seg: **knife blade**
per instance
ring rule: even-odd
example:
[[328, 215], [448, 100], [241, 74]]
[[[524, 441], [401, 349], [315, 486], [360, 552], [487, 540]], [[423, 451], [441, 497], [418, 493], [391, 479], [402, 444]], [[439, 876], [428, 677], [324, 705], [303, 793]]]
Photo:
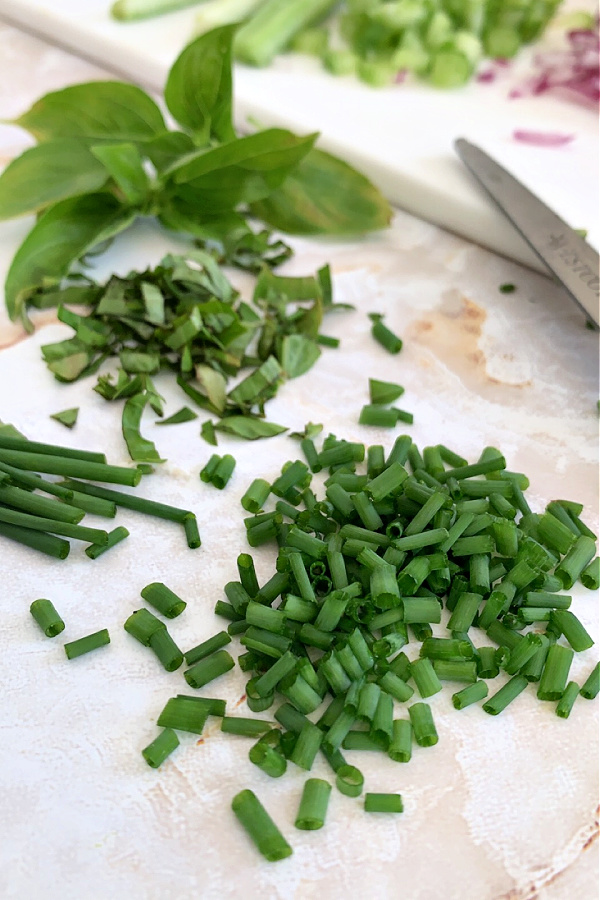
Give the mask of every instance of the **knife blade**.
[[455, 150], [463, 162], [553, 275], [596, 326], [600, 324], [599, 306], [600, 288], [599, 266], [600, 262], [598, 253], [576, 232], [534, 194], [479, 147], [462, 138], [455, 140]]

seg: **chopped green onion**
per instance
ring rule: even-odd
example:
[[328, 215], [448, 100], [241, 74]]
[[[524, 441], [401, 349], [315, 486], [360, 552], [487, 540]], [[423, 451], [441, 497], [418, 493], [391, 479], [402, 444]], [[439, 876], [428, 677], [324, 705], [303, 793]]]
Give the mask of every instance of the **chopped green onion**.
[[175, 671], [183, 664], [183, 654], [170, 635], [166, 627], [155, 630], [150, 636], [149, 641], [149, 645], [165, 669], [170, 672]]
[[559, 700], [566, 688], [569, 672], [574, 654], [573, 650], [558, 644], [553, 644], [549, 648], [537, 691], [537, 697], [541, 700]]
[[310, 778], [305, 782], [299, 807], [295, 821], [295, 827], [302, 830], [319, 830], [324, 824], [332, 785], [322, 779]]
[[477, 679], [477, 666], [475, 660], [458, 660], [434, 659], [432, 664], [435, 673], [440, 680], [467, 682], [475, 683]]
[[361, 794], [364, 783], [364, 777], [359, 769], [352, 765], [344, 764], [336, 770], [336, 786], [339, 791], [346, 796], [357, 797]]
[[392, 793], [366, 793], [364, 799], [364, 808], [366, 812], [399, 813], [403, 813], [403, 804], [401, 795]]
[[186, 664], [190, 666], [220, 649], [221, 649], [231, 642], [231, 638], [225, 631], [221, 631], [210, 638], [201, 643], [184, 654]]
[[242, 497], [241, 502], [242, 507], [249, 512], [255, 514], [262, 512], [264, 505], [271, 491], [271, 485], [265, 479], [259, 478], [255, 478], [252, 482]]
[[307, 720], [299, 733], [298, 738], [291, 756], [291, 761], [300, 767], [306, 770], [310, 770], [312, 766], [317, 753], [323, 740], [323, 732], [314, 724]]
[[93, 650], [111, 643], [107, 628], [101, 630], [71, 642], [66, 643], [64, 647], [67, 658], [70, 660], [85, 654]]
[[411, 674], [422, 698], [426, 698], [433, 695], [442, 689], [442, 685], [430, 659], [426, 658], [421, 658], [411, 663]]
[[272, 746], [265, 740], [273, 732], [269, 732], [249, 749], [249, 757], [250, 761], [264, 772], [271, 777], [281, 777], [285, 772], [287, 768], [287, 762], [285, 758], [279, 750]]
[[452, 695], [452, 701], [454, 708], [461, 710], [474, 703], [486, 698], [488, 694], [488, 687], [484, 680], [480, 680], [473, 683]]
[[272, 730], [273, 726], [273, 722], [245, 717], [224, 716], [221, 721], [221, 731], [225, 733], [233, 734], [246, 737], [256, 737]]
[[527, 687], [528, 681], [523, 675], [517, 674], [510, 679], [502, 688], [493, 695], [482, 705], [485, 712], [491, 715], [498, 715]]
[[556, 715], [561, 718], [568, 718], [575, 702], [580, 693], [579, 685], [574, 681], [570, 681], [567, 685], [563, 693], [556, 706]]
[[141, 597], [163, 615], [171, 619], [180, 615], [186, 607], [187, 603], [162, 583], [156, 582], [148, 585], [141, 590]]
[[61, 617], [50, 600], [46, 599], [39, 599], [32, 602], [30, 606], [30, 610], [31, 614], [44, 633], [48, 637], [54, 637], [64, 630], [65, 624]]
[[564, 636], [571, 647], [577, 652], [583, 651], [593, 646], [594, 642], [590, 635], [580, 621], [570, 610], [560, 609], [553, 609], [550, 616], [550, 621]]
[[583, 571], [580, 576], [581, 583], [587, 588], [591, 590], [597, 590], [600, 586], [600, 557], [596, 557]]
[[225, 702], [220, 700], [214, 700], [206, 698], [199, 698], [181, 695], [169, 699], [158, 718], [157, 723], [160, 727], [171, 728], [175, 730], [201, 734], [207, 719], [209, 715], [221, 716], [225, 715]]
[[85, 548], [85, 553], [90, 559], [94, 560], [119, 543], [129, 536], [129, 530], [123, 526], [118, 526], [108, 533], [108, 540], [106, 544], [91, 544]]
[[175, 732], [170, 728], [165, 728], [149, 745], [142, 750], [142, 755], [149, 766], [157, 769], [179, 745], [179, 740]]
[[570, 589], [594, 557], [596, 550], [595, 542], [593, 538], [583, 535], [577, 539], [567, 554], [556, 568], [554, 573], [561, 581], [564, 589]]
[[286, 858], [292, 854], [292, 849], [262, 805], [254, 793], [247, 789], [238, 793], [232, 800], [232, 810], [261, 854], [270, 862]]
[[188, 684], [194, 688], [200, 688], [214, 680], [234, 667], [234, 661], [230, 654], [224, 650], [220, 650], [210, 656], [200, 660], [184, 672], [184, 676]]
[[580, 693], [585, 699], [592, 700], [597, 696], [600, 690], [600, 664], [598, 662], [582, 686]]
[[410, 705], [408, 710], [415, 740], [418, 745], [424, 747], [434, 746], [438, 741], [438, 736], [429, 705], [421, 702]]

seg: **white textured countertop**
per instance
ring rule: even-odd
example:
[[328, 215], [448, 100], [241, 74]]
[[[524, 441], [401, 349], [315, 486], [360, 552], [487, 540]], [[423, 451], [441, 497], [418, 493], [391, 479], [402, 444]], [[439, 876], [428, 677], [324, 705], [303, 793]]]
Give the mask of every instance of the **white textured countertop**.
[[[561, 720], [528, 689], [502, 716], [492, 719], [475, 706], [459, 714], [451, 708], [449, 686], [430, 700], [441, 739], [435, 749], [415, 749], [409, 766], [394, 764], [381, 754], [353, 754], [370, 790], [398, 790], [404, 797], [405, 813], [395, 819], [365, 815], [361, 803], [333, 791], [326, 827], [317, 833], [295, 831], [293, 821], [304, 774], [290, 765], [283, 779], [270, 780], [248, 762], [246, 739], [221, 735], [213, 724], [201, 740], [182, 734], [181, 746], [158, 772], [147, 768], [139, 752], [156, 735], [155, 722], [167, 698], [187, 689], [180, 672], [168, 675], [121, 627], [148, 581], [162, 580], [188, 601], [187, 611], [168, 628], [184, 649], [223, 628], [211, 612], [225, 582], [236, 578], [235, 556], [246, 549], [239, 499], [254, 476], [275, 477], [284, 461], [298, 455], [297, 443], [285, 436], [253, 444], [221, 439], [218, 452], [232, 452], [238, 461], [233, 479], [223, 493], [200, 483], [198, 473], [212, 451], [199, 437], [199, 421], [156, 430], [149, 416], [142, 429], [169, 461], [140, 487], [140, 493], [196, 510], [203, 538], [202, 549], [189, 552], [178, 527], [123, 511], [116, 519], [132, 531], [129, 540], [94, 563], [75, 547], [66, 562], [50, 561], [6, 541], [0, 544], [1, 600], [0, 658], [3, 698], [0, 732], [0, 816], [5, 824], [0, 849], [0, 897], [39, 900], [158, 900], [235, 897], [293, 900], [400, 897], [420, 900], [594, 900], [598, 884], [598, 702], [578, 701], [568, 722]], [[590, 526], [598, 527], [598, 344], [574, 306], [546, 279], [404, 214], [398, 214], [390, 231], [359, 243], [294, 241], [298, 253], [286, 270], [299, 275], [331, 261], [337, 300], [355, 303], [356, 311], [331, 315], [323, 330], [342, 339], [339, 350], [327, 350], [309, 374], [284, 386], [268, 407], [268, 418], [299, 430], [309, 419], [341, 437], [390, 446], [396, 434], [356, 424], [370, 377], [400, 382], [407, 388], [400, 405], [416, 414], [410, 433], [420, 446], [442, 441], [473, 460], [487, 443], [500, 446], [511, 468], [531, 477], [530, 503], [538, 511], [551, 499], [565, 497], [584, 502]], [[128, 464], [120, 432], [120, 411], [91, 391], [92, 379], [69, 387], [53, 381], [41, 361], [39, 346], [67, 333], [50, 311], [36, 316], [36, 334], [27, 339], [0, 310], [0, 416], [36, 439], [105, 450], [111, 463]], [[0, 119], [19, 113], [44, 91], [103, 76], [99, 69], [0, 24]], [[237, 826], [228, 805], [242, 787], [253, 787], [295, 848], [293, 857], [276, 865], [262, 862]], [[99, 275], [157, 261], [170, 244], [147, 224], [121, 239], [108, 260], [99, 260]], [[53, 599], [68, 629], [53, 642], [42, 637], [27, 612], [30, 602], [41, 595]], [[67, 664], [61, 642], [105, 627], [111, 632], [111, 646]], [[388, 356], [369, 336], [367, 312], [386, 312], [386, 321], [406, 342], [399, 357]], [[4, 270], [30, 222], [0, 224], [0, 278]], [[236, 670], [201, 694], [226, 698], [233, 709], [242, 699], [245, 678]], [[597, 597], [578, 586], [572, 606], [597, 641]], [[29, 143], [19, 130], [0, 125], [0, 165]], [[47, 416], [72, 405], [82, 407], [76, 428], [70, 433]], [[159, 383], [170, 414], [187, 401], [165, 378]], [[572, 675], [580, 681], [597, 659], [597, 647], [576, 657]], [[272, 573], [272, 551], [254, 551], [260, 581]], [[503, 296], [497, 287], [510, 280], [517, 292]], [[320, 761], [312, 774], [330, 777]]]

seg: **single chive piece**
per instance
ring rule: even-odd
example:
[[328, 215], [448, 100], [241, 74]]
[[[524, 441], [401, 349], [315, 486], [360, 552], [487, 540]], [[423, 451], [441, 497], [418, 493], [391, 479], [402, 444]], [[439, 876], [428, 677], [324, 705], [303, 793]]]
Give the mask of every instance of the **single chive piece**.
[[554, 573], [561, 581], [564, 589], [569, 590], [572, 586], [593, 559], [596, 551], [596, 547], [594, 539], [585, 535], [581, 535], [575, 542], [567, 554], [556, 568]]
[[532, 632], [522, 636], [518, 643], [511, 649], [507, 660], [503, 667], [507, 674], [513, 675], [522, 670], [526, 665], [543, 645], [540, 635]]
[[592, 700], [597, 696], [600, 690], [600, 661], [594, 668], [582, 686], [580, 693], [585, 699]]
[[46, 599], [39, 599], [32, 602], [30, 606], [30, 612], [34, 619], [47, 637], [54, 637], [64, 630], [65, 624], [61, 617], [50, 600]]
[[66, 656], [70, 660], [85, 654], [93, 650], [106, 645], [110, 643], [109, 631], [106, 628], [74, 641], [69, 642], [64, 645]]
[[225, 488], [231, 477], [235, 468], [236, 462], [233, 456], [229, 454], [225, 454], [219, 461], [212, 475], [211, 482], [217, 489], [221, 490]]
[[574, 681], [570, 681], [567, 685], [562, 695], [557, 704], [555, 712], [558, 717], [563, 718], [568, 718], [575, 702], [580, 693], [579, 685]]
[[306, 601], [295, 595], [288, 593], [283, 603], [279, 609], [285, 613], [286, 619], [301, 623], [308, 623], [313, 622], [316, 617], [318, 610], [317, 604]]
[[268, 668], [269, 669], [254, 681], [254, 690], [259, 697], [265, 697], [272, 693], [282, 679], [292, 672], [296, 665], [296, 657], [288, 650]]
[[94, 481], [119, 484], [127, 486], [137, 486], [141, 480], [142, 474], [137, 468], [128, 468], [109, 465], [104, 463], [69, 457], [63, 454], [56, 456], [22, 450], [16, 450], [0, 449], [0, 457], [2, 461], [19, 468], [40, 473], [87, 479]]
[[394, 428], [398, 419], [397, 411], [393, 408], [387, 408], [379, 405], [371, 404], [362, 406], [358, 421], [359, 424], [368, 426]]
[[335, 348], [339, 347], [340, 343], [340, 339], [335, 337], [322, 334], [318, 334], [316, 340], [319, 345], [328, 347]]
[[289, 675], [279, 682], [278, 691], [284, 696], [303, 714], [307, 714], [314, 711], [322, 703], [322, 693], [305, 680], [305, 678], [298, 672]]
[[247, 789], [238, 793], [232, 800], [232, 809], [238, 820], [262, 855], [270, 862], [286, 858], [292, 854], [292, 849], [254, 793]]
[[466, 511], [461, 513], [448, 530], [448, 536], [439, 548], [441, 552], [447, 553], [461, 536], [464, 532], [472, 523], [475, 517], [474, 513], [470, 511]]
[[108, 535], [106, 531], [66, 522], [53, 520], [7, 508], [0, 507], [0, 522], [6, 524], [41, 532], [48, 532], [55, 535], [59, 535], [75, 539], [105, 545], [108, 541]]
[[395, 461], [388, 465], [385, 470], [366, 484], [365, 489], [375, 503], [379, 502], [396, 493], [409, 476], [407, 471], [401, 463]]
[[235, 663], [230, 654], [224, 650], [220, 650], [210, 656], [200, 660], [184, 672], [184, 676], [188, 684], [194, 688], [199, 688], [209, 683], [233, 668]]
[[562, 633], [569, 644], [576, 652], [581, 652], [593, 646], [594, 641], [578, 618], [569, 610], [559, 609], [555, 609], [551, 611], [550, 619], [551, 623]]
[[227, 631], [230, 636], [233, 636], [245, 633], [249, 626], [246, 620], [242, 619], [234, 622], [230, 622], [227, 628]]
[[244, 494], [241, 499], [241, 504], [244, 509], [253, 514], [258, 514], [262, 512], [265, 503], [271, 491], [271, 486], [265, 479], [259, 478], [255, 478], [252, 482]]
[[224, 586], [224, 591], [228, 599], [236, 612], [240, 615], [245, 615], [248, 603], [250, 602], [250, 597], [240, 582], [229, 582]]
[[450, 638], [436, 638], [432, 637], [425, 640], [420, 649], [420, 656], [432, 659], [469, 659], [473, 658], [474, 653], [472, 645], [469, 641], [462, 641]]
[[345, 693], [350, 686], [351, 681], [343, 667], [335, 655], [330, 651], [319, 660], [319, 671], [325, 678], [330, 687], [333, 694], [338, 694]]
[[118, 526], [108, 533], [108, 540], [106, 544], [91, 544], [85, 548], [85, 552], [89, 559], [95, 560], [108, 550], [112, 548], [129, 536], [130, 532], [123, 526]]
[[171, 619], [180, 615], [186, 607], [186, 603], [165, 585], [162, 583], [156, 582], [147, 585], [142, 589], [141, 594], [142, 598], [164, 616]]
[[127, 508], [144, 514], [183, 524], [186, 517], [192, 514], [188, 511], [130, 494], [105, 488], [94, 484], [69, 479], [62, 485], [77, 492], [96, 497], [113, 502], [119, 507]]
[[198, 549], [201, 545], [201, 540], [196, 517], [194, 513], [187, 513], [183, 519], [184, 530], [188, 546], [191, 549]]
[[297, 585], [301, 597], [305, 600], [314, 603], [316, 600], [314, 589], [300, 552], [291, 552], [288, 558], [291, 570]]
[[558, 644], [552, 644], [549, 649], [538, 687], [537, 696], [539, 700], [559, 700], [563, 693], [567, 684], [568, 676], [574, 654], [573, 650]]
[[124, 623], [124, 629], [144, 646], [150, 646], [150, 640], [155, 631], [166, 628], [163, 622], [162, 622], [146, 609], [142, 608], [133, 612]]
[[365, 638], [358, 626], [348, 637], [348, 643], [359, 664], [364, 672], [372, 668], [374, 663], [373, 656]]
[[485, 681], [478, 680], [452, 695], [452, 702], [455, 709], [461, 710], [474, 703], [486, 698], [488, 695], [488, 687]]
[[155, 630], [150, 636], [149, 641], [149, 645], [165, 669], [170, 672], [175, 671], [183, 664], [184, 657], [181, 651], [172, 638], [167, 629], [164, 627]]
[[[287, 768], [287, 761], [278, 748], [280, 740], [280, 732], [274, 729], [268, 732], [251, 747], [248, 754], [251, 762], [271, 777], [281, 777], [285, 772]], [[277, 742], [277, 747], [270, 744], [271, 736], [273, 734]]]
[[162, 727], [198, 734], [202, 733], [204, 726], [209, 715], [225, 715], [225, 701], [207, 699], [180, 695], [169, 699], [158, 717], [157, 724]]
[[567, 609], [571, 606], [572, 597], [568, 595], [561, 595], [545, 591], [532, 591], [526, 593], [523, 599], [521, 608], [546, 608]]
[[302, 830], [317, 830], [324, 826], [331, 789], [331, 785], [322, 779], [310, 778], [305, 782], [301, 799], [295, 822], [295, 827]]
[[306, 770], [310, 770], [312, 766], [317, 753], [323, 740], [323, 732], [314, 724], [307, 720], [301, 730], [290, 758], [296, 765]]
[[410, 720], [402, 719], [396, 719], [393, 723], [392, 737], [387, 751], [389, 756], [393, 761], [405, 763], [410, 761], [412, 754], [412, 740], [413, 730]]
[[319, 538], [302, 531], [294, 525], [290, 529], [287, 536], [287, 545], [305, 553], [312, 558], [319, 559], [325, 557], [327, 550], [327, 544]]
[[220, 461], [221, 457], [217, 454], [212, 454], [205, 466], [202, 469], [199, 474], [200, 479], [205, 483], [211, 483]]
[[373, 445], [367, 448], [367, 473], [369, 480], [380, 474], [385, 469], [385, 453], [382, 445]]
[[323, 742], [326, 749], [331, 752], [339, 749], [344, 739], [351, 728], [355, 721], [354, 715], [342, 709], [335, 720], [329, 728], [324, 738]]
[[347, 764], [343, 764], [336, 770], [336, 786], [339, 791], [346, 796], [353, 797], [357, 797], [361, 794], [364, 783], [364, 777], [361, 771], [354, 766]]
[[440, 457], [442, 461], [455, 468], [467, 466], [467, 460], [442, 444], [438, 444], [437, 448]]
[[363, 670], [359, 662], [355, 656], [349, 644], [338, 647], [334, 652], [336, 657], [343, 667], [350, 678], [355, 681], [361, 678], [363, 674]]
[[389, 329], [383, 322], [382, 318], [378, 318], [372, 322], [371, 333], [374, 339], [386, 350], [391, 354], [396, 354], [401, 351], [403, 344], [402, 340]]
[[536, 653], [523, 668], [520, 674], [523, 674], [529, 682], [539, 682], [545, 663], [550, 644], [548, 636], [544, 634], [539, 635], [542, 645]]
[[403, 621], [407, 624], [441, 623], [441, 606], [436, 597], [404, 597], [402, 602], [403, 606]]
[[253, 559], [251, 555], [246, 553], [240, 553], [237, 558], [237, 566], [242, 586], [250, 598], [254, 598], [258, 592], [259, 588]]
[[440, 680], [476, 683], [477, 678], [477, 666], [475, 660], [454, 660], [434, 659], [432, 663], [434, 671], [437, 676]]
[[221, 721], [221, 732], [247, 737], [257, 737], [273, 729], [273, 723], [263, 720], [246, 717], [242, 717], [224, 716]]
[[291, 643], [291, 639], [283, 635], [273, 633], [267, 630], [253, 626], [249, 626], [241, 639], [241, 643], [249, 649], [254, 650], [265, 655], [276, 659], [282, 656], [290, 647]]
[[471, 626], [481, 603], [481, 596], [479, 593], [465, 592], [460, 595], [453, 611], [447, 626], [449, 630], [462, 632], [467, 631]]
[[596, 557], [583, 571], [580, 576], [580, 581], [587, 589], [596, 590], [600, 587], [600, 557]]
[[410, 720], [413, 730], [415, 740], [418, 745], [424, 747], [434, 746], [438, 741], [438, 736], [429, 705], [421, 702], [419, 702], [411, 705], [408, 709]]
[[360, 688], [356, 710], [356, 716], [358, 720], [370, 724], [372, 723], [374, 717], [381, 692], [380, 686], [373, 682], [367, 682]]
[[509, 628], [502, 622], [498, 620], [494, 620], [488, 628], [486, 633], [490, 639], [511, 651], [520, 641], [522, 636], [517, 632]]
[[311, 438], [306, 437], [300, 441], [300, 446], [311, 472], [314, 473], [320, 472], [322, 468], [314, 442]]
[[380, 695], [371, 728], [371, 736], [386, 752], [391, 741], [393, 728], [393, 699], [390, 695], [382, 691]]
[[9, 485], [1, 484], [0, 489], [0, 504], [14, 508], [30, 514], [73, 524], [78, 524], [84, 516], [84, 511], [72, 505], [61, 503], [56, 500], [41, 496], [29, 490]]
[[571, 529], [549, 512], [547, 511], [541, 515], [537, 524], [537, 529], [540, 541], [555, 550], [562, 554], [568, 553], [576, 538]]
[[496, 658], [497, 648], [493, 647], [478, 647], [477, 652], [476, 665], [479, 678], [487, 679], [494, 678], [499, 674], [499, 665]]
[[286, 618], [285, 614], [282, 610], [273, 608], [265, 605], [254, 600], [250, 600], [247, 605], [245, 614], [247, 623], [252, 626], [280, 635], [285, 633], [286, 629]]
[[264, 711], [272, 706], [274, 702], [275, 696], [274, 692], [261, 696], [256, 692], [255, 685], [258, 678], [251, 678], [246, 685], [246, 702], [249, 708], [253, 712], [260, 712]]
[[485, 712], [491, 715], [498, 715], [527, 687], [528, 681], [523, 675], [517, 674], [510, 679], [504, 686], [487, 700], [482, 707]]
[[231, 638], [227, 632], [222, 631], [201, 643], [184, 654], [186, 664], [190, 666], [203, 659], [220, 649], [221, 649], [231, 642]]
[[4, 450], [26, 450], [32, 453], [54, 456], [59, 456], [65, 459], [75, 459], [102, 464], [106, 463], [106, 459], [105, 454], [97, 452], [86, 451], [62, 446], [31, 441], [23, 437], [12, 436], [4, 434], [0, 436], [0, 448]]
[[154, 768], [158, 768], [179, 745], [179, 740], [176, 733], [170, 728], [165, 728], [149, 745], [142, 750], [142, 755], [148, 765]]
[[[420, 549], [426, 547], [442, 544], [447, 540], [449, 533], [447, 529], [443, 528], [438, 528], [425, 531], [419, 534], [404, 536], [394, 541], [394, 546], [399, 550], [411, 551]], [[474, 538], [460, 539], [469, 541], [474, 540]]]
[[299, 639], [306, 645], [311, 646], [324, 651], [328, 650], [334, 639], [334, 635], [330, 633], [324, 632], [310, 623], [305, 623], [302, 626], [298, 635]]
[[411, 673], [421, 697], [426, 698], [433, 695], [442, 689], [442, 685], [430, 659], [422, 658], [411, 663]]
[[371, 404], [388, 404], [393, 402], [404, 393], [404, 388], [398, 384], [369, 378], [369, 393]]
[[395, 441], [386, 461], [386, 467], [390, 466], [395, 462], [404, 465], [408, 459], [409, 451], [412, 445], [412, 438], [408, 435], [400, 435]]
[[290, 703], [283, 703], [276, 711], [274, 715], [275, 719], [288, 731], [292, 732], [299, 735], [305, 724], [309, 721], [307, 717], [294, 708]]
[[462, 537], [455, 541], [452, 547], [452, 552], [454, 556], [468, 556], [476, 554], [485, 554], [494, 552], [494, 538], [490, 535], [477, 535], [469, 537]]
[[392, 793], [366, 793], [364, 799], [364, 808], [366, 812], [399, 813], [403, 813], [403, 804], [401, 795]]
[[347, 750], [355, 750], [366, 751], [381, 752], [382, 747], [368, 732], [355, 730], [351, 730], [343, 740], [342, 747]]
[[400, 702], [406, 702], [413, 696], [414, 691], [406, 682], [393, 672], [387, 671], [379, 680], [379, 686], [390, 695]]

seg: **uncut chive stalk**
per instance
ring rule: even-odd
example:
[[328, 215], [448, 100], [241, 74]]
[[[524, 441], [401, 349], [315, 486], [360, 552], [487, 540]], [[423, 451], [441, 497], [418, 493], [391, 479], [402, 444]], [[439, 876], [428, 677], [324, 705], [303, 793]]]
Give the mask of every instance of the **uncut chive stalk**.
[[149, 641], [149, 645], [165, 669], [170, 672], [175, 671], [183, 664], [183, 654], [172, 638], [165, 626], [164, 627], [154, 631], [150, 636]]
[[92, 560], [96, 559], [128, 537], [130, 533], [124, 526], [118, 526], [108, 533], [108, 539], [106, 544], [100, 544], [94, 543], [85, 548], [85, 554]]
[[78, 492], [97, 497], [113, 502], [119, 507], [127, 508], [144, 514], [183, 524], [185, 517], [191, 513], [185, 510], [134, 495], [74, 480], [70, 479], [63, 482], [63, 486]]
[[403, 813], [403, 804], [401, 795], [392, 793], [366, 793], [364, 799], [364, 808], [366, 812], [385, 813]]
[[578, 618], [569, 610], [555, 609], [551, 612], [550, 619], [551, 623], [562, 633], [569, 644], [576, 652], [581, 652], [593, 646], [594, 641]]
[[39, 490], [43, 492], [57, 497], [68, 502], [72, 502], [75, 493], [61, 485], [46, 480], [34, 473], [28, 472], [0, 461], [0, 472], [9, 476], [11, 481], [21, 486]]
[[558, 644], [552, 644], [549, 649], [538, 687], [537, 696], [539, 700], [559, 700], [564, 691], [568, 680], [568, 676], [574, 654], [573, 650]]
[[361, 794], [364, 783], [364, 777], [361, 771], [353, 765], [343, 764], [336, 769], [336, 786], [339, 791], [346, 796], [357, 797]]
[[32, 616], [47, 637], [54, 637], [64, 630], [65, 624], [61, 617], [50, 600], [42, 598], [32, 602], [30, 606], [30, 611]]
[[210, 638], [199, 644], [184, 654], [186, 664], [190, 666], [203, 659], [220, 649], [221, 649], [231, 642], [231, 638], [227, 632], [221, 631]]
[[187, 604], [164, 584], [157, 582], [146, 585], [141, 591], [142, 598], [164, 616], [171, 619], [176, 617], [182, 613]]
[[84, 511], [73, 506], [40, 496], [27, 490], [9, 485], [1, 485], [0, 490], [0, 505], [5, 505], [30, 514], [73, 524], [78, 524], [84, 516]]
[[30, 529], [34, 531], [46, 532], [75, 539], [105, 545], [108, 541], [108, 535], [106, 531], [60, 521], [52, 520], [6, 508], [0, 508], [0, 522], [8, 525], [12, 525]]
[[200, 688], [224, 674], [234, 667], [234, 661], [230, 654], [224, 650], [220, 650], [210, 656], [200, 660], [184, 672], [184, 676], [188, 684], [194, 688]]
[[136, 486], [141, 481], [142, 473], [136, 468], [130, 468], [114, 466], [103, 463], [71, 458], [60, 456], [52, 456], [39, 453], [0, 449], [0, 460], [16, 467], [31, 471], [103, 482], [119, 484], [127, 486]]
[[579, 685], [574, 681], [570, 681], [567, 685], [562, 695], [557, 704], [555, 712], [558, 717], [563, 718], [568, 718], [575, 702], [580, 693]]
[[23, 528], [19, 525], [7, 525], [0, 521], [0, 535], [34, 550], [38, 550], [43, 553], [56, 559], [66, 559], [71, 549], [69, 542], [52, 534], [47, 534], [43, 531], [32, 531], [31, 528]]
[[457, 692], [452, 695], [452, 702], [455, 709], [461, 710], [472, 704], [484, 699], [488, 696], [488, 686], [485, 681], [479, 680]]
[[528, 681], [523, 675], [517, 674], [510, 679], [504, 686], [483, 704], [483, 710], [490, 715], [498, 715], [527, 687]]
[[77, 491], [71, 491], [72, 497], [70, 501], [71, 505], [91, 514], [102, 516], [108, 518], [114, 518], [116, 515], [117, 507], [114, 502], [90, 495]]
[[71, 642], [66, 643], [64, 647], [67, 658], [71, 660], [110, 643], [109, 631], [106, 628]]
[[600, 690], [600, 661], [594, 668], [582, 686], [580, 693], [585, 699], [592, 700], [597, 696]]
[[158, 768], [179, 745], [179, 740], [175, 732], [171, 728], [166, 728], [146, 747], [142, 751], [142, 756], [151, 768]]
[[59, 456], [66, 459], [75, 459], [104, 464], [106, 463], [106, 456], [102, 453], [82, 450], [50, 444], [32, 441], [25, 438], [15, 437], [7, 435], [0, 435], [0, 449], [5, 450], [25, 450], [34, 453], [55, 456]]
[[331, 790], [331, 785], [322, 779], [310, 778], [305, 782], [295, 822], [295, 827], [302, 830], [318, 830], [324, 826]]
[[247, 789], [238, 793], [232, 800], [232, 809], [238, 820], [261, 854], [269, 861], [276, 861], [288, 857], [292, 854], [292, 849], [258, 799], [252, 791]]
[[408, 710], [415, 740], [418, 745], [424, 747], [434, 746], [438, 741], [438, 736], [429, 704], [418, 702], [410, 706]]
[[410, 720], [404, 719], [397, 719], [393, 721], [392, 737], [387, 752], [392, 761], [406, 763], [410, 761], [412, 754], [412, 740], [413, 732]]

